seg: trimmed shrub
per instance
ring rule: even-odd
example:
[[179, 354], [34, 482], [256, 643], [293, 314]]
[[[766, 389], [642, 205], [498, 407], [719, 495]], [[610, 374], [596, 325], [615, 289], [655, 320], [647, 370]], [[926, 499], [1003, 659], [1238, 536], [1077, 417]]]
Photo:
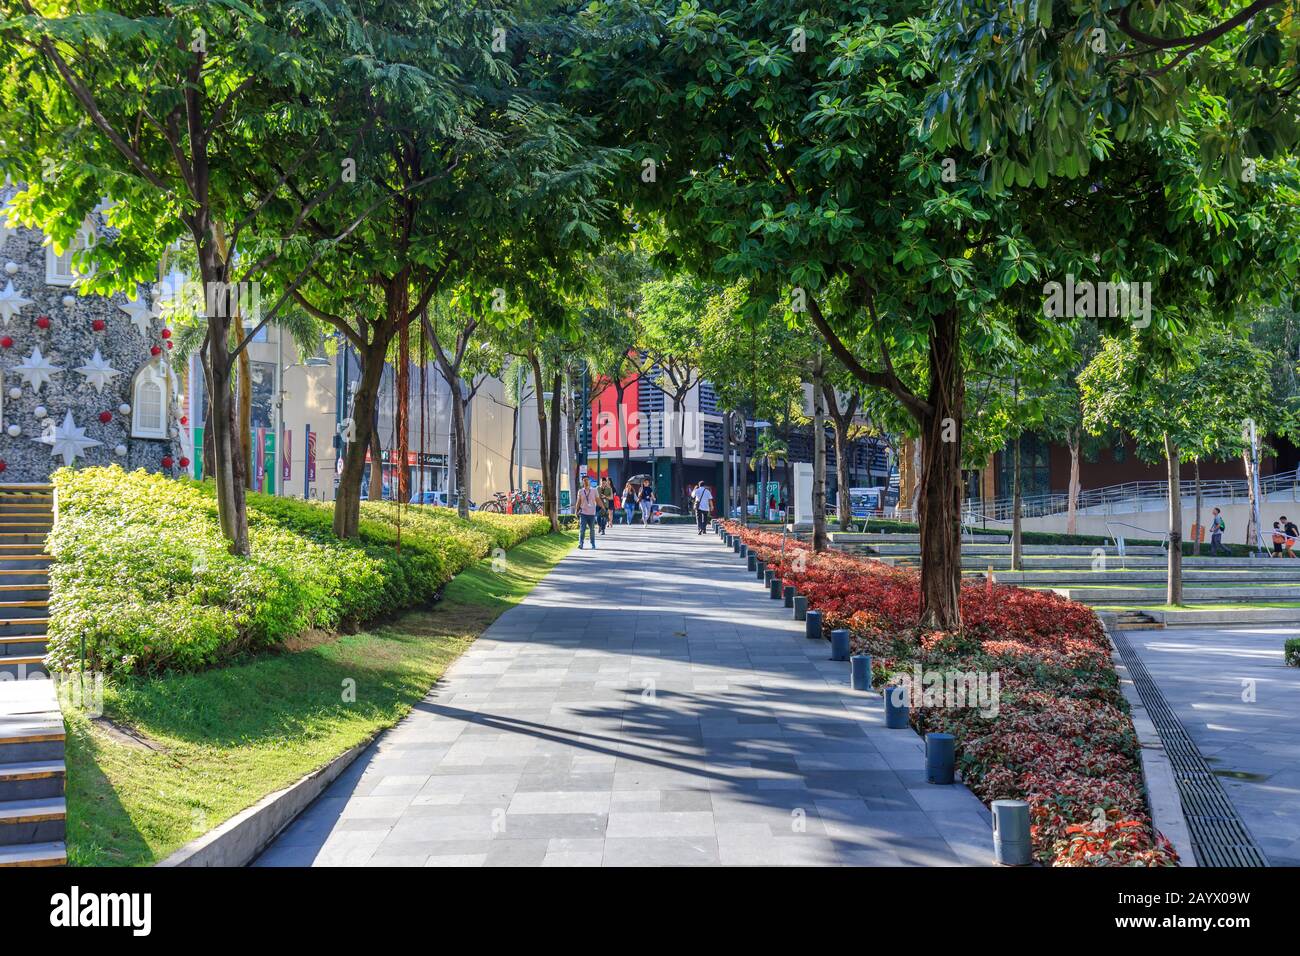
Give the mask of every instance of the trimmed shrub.
[[1300, 667], [1300, 638], [1292, 638], [1286, 640], [1284, 646], [1284, 660], [1287, 665], [1291, 666]]
[[364, 503], [358, 541], [342, 541], [333, 535], [331, 504], [248, 493], [250, 557], [231, 556], [221, 535], [212, 484], [113, 467], [58, 470], [54, 476], [59, 514], [48, 544], [52, 555], [48, 661], [54, 669], [67, 669], [80, 661], [83, 639], [87, 665], [105, 671], [152, 672], [201, 669], [243, 652], [267, 649], [308, 628], [335, 630], [432, 600], [451, 577], [498, 546], [505, 548], [549, 529], [545, 520], [529, 516], [493, 516], [493, 521], [462, 521], [452, 511], [415, 506], [402, 510], [400, 537], [394, 505]]

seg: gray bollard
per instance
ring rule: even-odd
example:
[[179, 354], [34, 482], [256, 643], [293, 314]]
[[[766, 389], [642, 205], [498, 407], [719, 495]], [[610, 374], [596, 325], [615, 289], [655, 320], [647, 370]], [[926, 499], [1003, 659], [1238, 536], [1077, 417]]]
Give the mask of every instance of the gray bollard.
[[995, 863], [1011, 866], [1025, 866], [1032, 864], [1032, 846], [1030, 838], [1030, 820], [1028, 803], [1018, 800], [1001, 799], [992, 802], [993, 837]]
[[757, 564], [757, 556], [751, 551], [747, 556], [747, 569], [752, 572], [756, 570]]
[[900, 685], [891, 685], [885, 689], [883, 696], [886, 728], [891, 729], [904, 729], [909, 727], [909, 709], [907, 699], [907, 688]]
[[764, 570], [762, 577], [764, 587], [770, 589], [771, 582], [776, 572], [772, 569], [769, 568]]
[[757, 578], [762, 579], [767, 569], [767, 563], [763, 560], [760, 559], [756, 561], [755, 569]]
[[932, 784], [948, 785], [954, 783], [955, 755], [955, 739], [952, 734], [934, 732], [925, 734], [925, 753], [927, 781]]
[[769, 596], [773, 599], [780, 599], [781, 595], [782, 582], [780, 578], [772, 577], [770, 584]]
[[872, 688], [871, 680], [872, 660], [871, 655], [855, 655], [851, 657], [852, 686], [853, 690], [868, 691]]
[[739, 537], [733, 536], [730, 542], [733, 552], [739, 553], [740, 549], [740, 542]]
[[741, 558], [748, 558], [749, 550], [748, 545], [741, 543], [739, 549], [739, 554]]
[[793, 615], [795, 620], [805, 620], [807, 612], [807, 597], [803, 595], [796, 595], [794, 599], [793, 608]]
[[783, 591], [783, 603], [785, 607], [792, 608], [795, 594], [795, 587], [792, 585], [785, 585]]
[[810, 610], [806, 612], [805, 621], [805, 636], [809, 639], [822, 639], [822, 612], [815, 610]]
[[845, 661], [849, 660], [850, 644], [849, 633], [848, 629], [836, 629], [831, 632], [830, 642], [831, 646], [831, 661]]

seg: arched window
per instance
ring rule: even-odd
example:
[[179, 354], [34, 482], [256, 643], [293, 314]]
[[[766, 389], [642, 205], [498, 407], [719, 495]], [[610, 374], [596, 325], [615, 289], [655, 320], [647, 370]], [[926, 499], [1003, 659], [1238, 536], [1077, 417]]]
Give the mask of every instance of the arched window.
[[167, 437], [167, 394], [165, 373], [153, 363], [148, 363], [137, 372], [132, 384], [131, 435], [136, 438], [163, 439]]
[[60, 254], [56, 254], [52, 243], [46, 245], [46, 280], [48, 285], [72, 286], [82, 274], [73, 263], [73, 255], [89, 248], [93, 241], [93, 235], [89, 227], [83, 227], [78, 233], [73, 243]]

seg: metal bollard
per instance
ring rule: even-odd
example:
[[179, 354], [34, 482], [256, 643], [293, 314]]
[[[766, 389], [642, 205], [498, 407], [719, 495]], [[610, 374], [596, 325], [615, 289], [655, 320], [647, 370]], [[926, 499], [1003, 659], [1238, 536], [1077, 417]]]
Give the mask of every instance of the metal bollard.
[[763, 586], [770, 589], [771, 582], [776, 572], [772, 569], [769, 568], [764, 570], [762, 577], [763, 581]]
[[849, 631], [845, 629], [836, 629], [831, 632], [830, 642], [831, 646], [831, 661], [848, 661], [850, 648]]
[[810, 610], [806, 612], [805, 623], [805, 636], [809, 639], [822, 639], [822, 612], [815, 610]]
[[752, 552], [750, 552], [747, 557], [747, 567], [749, 571], [754, 572], [757, 566], [757, 556]]
[[995, 863], [1011, 866], [1024, 866], [1032, 863], [1032, 845], [1030, 839], [1030, 829], [1029, 806], [1025, 801], [1004, 799], [992, 801], [993, 838]]
[[785, 585], [783, 591], [783, 603], [785, 607], [792, 608], [795, 592], [795, 587], [792, 585]]
[[795, 620], [805, 620], [807, 612], [807, 597], [803, 595], [796, 595], [794, 599], [793, 608], [793, 615]]
[[773, 599], [780, 599], [781, 595], [782, 582], [780, 578], [772, 577], [770, 584], [770, 589], [769, 596]]
[[954, 783], [955, 755], [955, 738], [951, 734], [935, 732], [925, 734], [925, 753], [927, 781], [932, 784], [948, 785]]
[[891, 685], [885, 689], [883, 696], [886, 728], [891, 729], [904, 729], [909, 727], [909, 709], [907, 699], [907, 688], [900, 685]]
[[851, 659], [851, 670], [852, 676], [851, 683], [853, 690], [866, 691], [871, 690], [872, 655], [853, 655]]
[[733, 552], [738, 554], [740, 550], [740, 542], [739, 537], [733, 536], [730, 542]]
[[759, 559], [755, 563], [756, 578], [762, 579], [767, 569], [767, 565], [766, 561]]
[[741, 558], [747, 558], [749, 553], [748, 545], [741, 543], [739, 547], [739, 554]]

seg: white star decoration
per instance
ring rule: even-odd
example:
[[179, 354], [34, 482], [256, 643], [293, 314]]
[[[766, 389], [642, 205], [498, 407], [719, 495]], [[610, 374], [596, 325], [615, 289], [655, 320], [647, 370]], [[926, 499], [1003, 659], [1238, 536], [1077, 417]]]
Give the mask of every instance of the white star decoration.
[[31, 385], [34, 392], [39, 392], [43, 384], [50, 381], [52, 373], [61, 372], [61, 368], [53, 366], [42, 355], [39, 347], [34, 347], [32, 354], [20, 364], [14, 367], [14, 371], [22, 377], [27, 384]]
[[99, 446], [101, 442], [86, 438], [84, 429], [76, 426], [69, 409], [61, 426], [47, 426], [43, 435], [37, 441], [51, 446], [51, 456], [63, 456], [65, 466], [71, 466], [76, 457], [82, 455], [87, 448]]
[[97, 393], [102, 394], [105, 386], [111, 382], [112, 378], [120, 374], [119, 370], [113, 369], [103, 357], [97, 348], [92, 357], [86, 364], [75, 370], [86, 377], [88, 383], [96, 389]]
[[11, 318], [18, 314], [22, 308], [33, 303], [33, 300], [27, 299], [15, 288], [11, 279], [0, 293], [0, 318], [7, 327]]
[[131, 316], [131, 320], [143, 337], [149, 338], [151, 334], [151, 322], [158, 314], [150, 306], [146, 305], [143, 299], [138, 299], [117, 305], [119, 309]]

